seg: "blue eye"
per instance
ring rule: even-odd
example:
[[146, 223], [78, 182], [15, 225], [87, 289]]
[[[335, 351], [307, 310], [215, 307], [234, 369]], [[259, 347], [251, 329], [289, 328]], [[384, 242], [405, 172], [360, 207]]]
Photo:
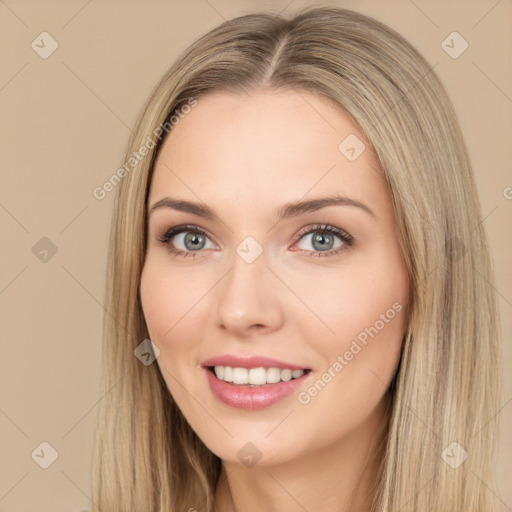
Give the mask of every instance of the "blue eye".
[[310, 238], [310, 243], [314, 250], [302, 249], [301, 251], [308, 253], [308, 256], [319, 257], [335, 256], [353, 245], [353, 238], [343, 230], [329, 225], [318, 225], [314, 228], [307, 228], [298, 235], [300, 236], [299, 243], [304, 240]]
[[[162, 235], [159, 239], [160, 244], [168, 246], [170, 252], [174, 253], [177, 256], [194, 257], [204, 248], [213, 248], [211, 247], [206, 247], [208, 238], [207, 234], [194, 225], [185, 225], [171, 228]], [[175, 243], [177, 243], [185, 247], [184, 248], [176, 247]]]
[[[319, 225], [306, 228], [299, 233], [299, 243], [311, 237], [310, 242], [313, 248], [312, 250], [308, 249], [300, 248], [300, 252], [305, 253], [309, 256], [318, 257], [334, 256], [349, 248], [353, 243], [353, 238], [345, 231], [330, 225]], [[162, 245], [167, 246], [168, 250], [176, 256], [189, 257], [195, 258], [204, 249], [216, 248], [206, 233], [195, 225], [182, 225], [171, 228], [158, 238], [158, 242]]]

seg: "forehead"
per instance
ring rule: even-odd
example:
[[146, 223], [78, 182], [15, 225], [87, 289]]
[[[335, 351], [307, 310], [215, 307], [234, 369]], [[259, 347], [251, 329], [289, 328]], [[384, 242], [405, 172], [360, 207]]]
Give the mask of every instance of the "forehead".
[[162, 195], [169, 194], [221, 206], [228, 200], [233, 205], [234, 198], [238, 198], [240, 207], [255, 209], [298, 199], [308, 194], [315, 195], [337, 193], [377, 201], [386, 193], [378, 162], [365, 137], [341, 110], [326, 99], [306, 91], [258, 91], [250, 95], [216, 92], [198, 98], [196, 106], [173, 128], [162, 147], [155, 165], [150, 194], [150, 202], [160, 199]]

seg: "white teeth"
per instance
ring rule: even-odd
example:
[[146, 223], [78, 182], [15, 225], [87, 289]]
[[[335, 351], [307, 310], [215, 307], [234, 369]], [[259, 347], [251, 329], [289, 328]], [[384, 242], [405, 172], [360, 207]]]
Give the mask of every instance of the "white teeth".
[[276, 367], [266, 368], [261, 367], [249, 369], [236, 367], [222, 366], [215, 366], [214, 371], [217, 378], [226, 382], [231, 382], [238, 385], [243, 385], [258, 386], [268, 384], [277, 383], [281, 381], [287, 381], [301, 377], [305, 373], [304, 370], [281, 369]]
[[223, 375], [222, 380], [224, 380], [226, 382], [233, 382], [233, 368], [231, 367], [221, 367], [225, 370], [223, 370]]
[[249, 384], [258, 385], [262, 385], [266, 383], [266, 372], [265, 368], [254, 368], [249, 370], [249, 376], [248, 378]]
[[280, 381], [280, 377], [281, 371], [279, 368], [271, 368], [267, 369], [267, 378], [266, 376], [267, 383], [276, 383]]
[[283, 369], [280, 376], [282, 381], [287, 381], [291, 380], [292, 376], [292, 370], [288, 369]]
[[233, 383], [236, 384], [242, 385], [243, 384], [248, 384], [249, 373], [247, 369], [245, 368], [233, 368]]

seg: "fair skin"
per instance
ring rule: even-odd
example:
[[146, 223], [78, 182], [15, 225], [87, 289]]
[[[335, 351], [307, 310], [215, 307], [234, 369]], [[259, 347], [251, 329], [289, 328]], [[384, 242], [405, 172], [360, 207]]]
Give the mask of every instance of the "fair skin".
[[[141, 281], [141, 299], [150, 337], [161, 352], [157, 362], [171, 394], [190, 425], [209, 449], [222, 459], [223, 467], [216, 493], [216, 511], [331, 512], [367, 510], [377, 471], [377, 435], [385, 423], [386, 391], [397, 366], [406, 324], [406, 311], [409, 295], [409, 279], [399, 244], [390, 193], [369, 143], [342, 112], [326, 100], [309, 92], [264, 90], [243, 96], [219, 91], [198, 98], [198, 105], [175, 126], [163, 145], [156, 162], [149, 195], [148, 246]], [[202, 361], [225, 353], [245, 357], [259, 354], [310, 369], [298, 390], [275, 404], [256, 410], [238, 408], [221, 402], [209, 387]], [[277, 221], [277, 212], [286, 203], [335, 196], [349, 198], [353, 203], [334, 204]], [[151, 211], [153, 204], [167, 197], [204, 204], [216, 212], [218, 220], [164, 206]], [[184, 240], [190, 229], [163, 244], [157, 241], [169, 228], [190, 223], [202, 232], [200, 247]], [[337, 147], [350, 134], [355, 134], [367, 148], [352, 162]], [[237, 253], [237, 246], [250, 235], [264, 251], [250, 264]], [[254, 466], [245, 465], [239, 453], [250, 441], [261, 455]], [[317, 225], [337, 227], [350, 235], [352, 243], [332, 232], [325, 234]], [[372, 334], [352, 357], [346, 352], [373, 326]], [[307, 391], [330, 369], [330, 378], [320, 391]], [[332, 369], [339, 356], [344, 357], [342, 370]], [[187, 251], [187, 255], [174, 255], [168, 248]]]

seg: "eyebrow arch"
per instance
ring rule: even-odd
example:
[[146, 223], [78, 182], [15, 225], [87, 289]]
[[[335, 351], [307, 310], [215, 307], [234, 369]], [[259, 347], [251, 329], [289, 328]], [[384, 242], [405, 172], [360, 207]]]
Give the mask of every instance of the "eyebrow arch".
[[[350, 198], [342, 196], [335, 195], [327, 197], [315, 198], [310, 200], [293, 202], [287, 203], [280, 208], [277, 213], [277, 219], [279, 221], [316, 211], [325, 207], [336, 205], [357, 207], [375, 218], [375, 213], [365, 204]], [[149, 211], [150, 214], [156, 210], [163, 208], [170, 208], [179, 211], [190, 213], [207, 219], [216, 220], [220, 220], [219, 216], [210, 208], [203, 203], [181, 200], [169, 197], [166, 197], [152, 204]]]

